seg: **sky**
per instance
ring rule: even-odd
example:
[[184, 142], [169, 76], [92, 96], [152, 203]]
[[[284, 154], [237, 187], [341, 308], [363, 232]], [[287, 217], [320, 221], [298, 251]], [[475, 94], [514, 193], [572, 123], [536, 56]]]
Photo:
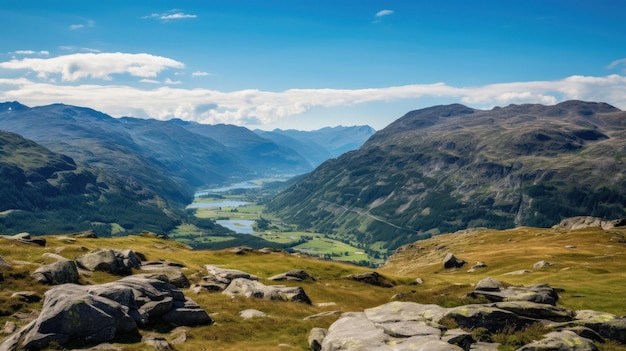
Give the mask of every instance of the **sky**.
[[225, 123], [267, 130], [275, 128], [309, 130], [330, 126], [370, 125], [378, 131], [409, 111], [440, 104], [459, 103], [482, 109], [525, 103], [553, 104], [570, 99], [606, 102], [626, 111], [626, 0], [474, 0], [332, 0], [116, 0], [98, 1], [76, 0], [6, 0], [0, 8], [0, 102], [17, 101], [30, 107], [58, 103], [89, 107], [116, 117], [126, 116], [166, 120], [173, 118], [212, 124]]

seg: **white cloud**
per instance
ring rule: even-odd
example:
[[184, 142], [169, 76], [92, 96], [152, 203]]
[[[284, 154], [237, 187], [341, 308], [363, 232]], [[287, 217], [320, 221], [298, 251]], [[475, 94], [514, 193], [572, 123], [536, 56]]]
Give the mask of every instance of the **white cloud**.
[[157, 19], [165, 22], [169, 21], [187, 19], [193, 19], [197, 18], [197, 15], [191, 14], [187, 14], [178, 10], [171, 10], [165, 13], [153, 13], [150, 15], [141, 17], [144, 19]]
[[32, 55], [39, 54], [37, 55], [47, 56], [49, 55], [49, 51], [44, 50], [40, 51], [28, 50], [15, 50], [17, 51], [10, 52], [10, 54], [17, 55]]
[[194, 77], [201, 76], [210, 76], [211, 74], [207, 72], [200, 71], [196, 71], [192, 73], [193, 78]]
[[394, 13], [394, 11], [393, 10], [385, 9], [380, 11], [375, 14], [375, 17], [381, 17], [390, 15]]
[[[459, 102], [478, 108], [488, 108], [510, 104], [531, 103], [551, 104], [572, 99], [606, 102], [626, 110], [626, 76], [616, 74], [603, 77], [583, 76], [571, 76], [560, 80], [502, 83], [468, 87], [458, 87], [443, 83], [410, 85], [363, 89], [292, 89], [276, 92], [251, 89], [226, 92], [201, 88], [191, 89], [169, 86], [160, 86], [148, 89], [121, 85], [73, 85], [38, 82], [27, 78], [9, 79], [0, 79], [0, 101], [18, 101], [31, 106], [62, 102], [68, 104], [91, 107], [114, 116], [150, 117], [160, 119], [178, 118], [206, 123], [226, 123], [242, 125], [248, 121], [255, 120], [263, 124], [272, 124], [299, 116], [317, 108], [349, 107], [361, 104], [384, 102], [389, 104], [408, 102], [415, 108], [429, 106], [431, 100]], [[167, 67], [161, 64], [138, 70], [142, 73], [133, 74], [141, 77], [143, 83], [160, 83], [149, 76]], [[177, 83], [166, 78], [165, 84]], [[125, 73], [130, 70], [123, 64]]]
[[8, 62], [0, 62], [0, 68], [16, 70], [27, 70], [36, 72], [38, 77], [42, 79], [49, 79], [50, 75], [60, 75], [62, 81], [77, 81], [81, 79], [90, 77], [99, 79], [110, 80], [112, 74], [129, 74], [133, 76], [144, 78], [154, 78], [162, 71], [169, 68], [185, 68], [182, 63], [168, 58], [146, 54], [110, 53], [79, 53], [44, 59], [40, 58], [25, 58], [20, 60], [14, 59]]
[[95, 22], [92, 20], [88, 20], [86, 23], [82, 24], [73, 24], [68, 27], [72, 30], [77, 30], [89, 27], [93, 27], [95, 26]]
[[616, 60], [610, 63], [607, 67], [607, 69], [614, 69], [618, 67], [622, 67], [625, 73], [626, 71], [626, 58], [621, 59], [617, 60]]
[[174, 81], [169, 78], [166, 78], [164, 82], [165, 84], [172, 85], [177, 85], [183, 83], [180, 81]]

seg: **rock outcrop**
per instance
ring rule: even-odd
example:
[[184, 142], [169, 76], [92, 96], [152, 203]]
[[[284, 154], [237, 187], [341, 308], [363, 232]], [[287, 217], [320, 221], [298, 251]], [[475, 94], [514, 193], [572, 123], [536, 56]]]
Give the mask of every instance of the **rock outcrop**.
[[264, 285], [258, 281], [241, 278], [238, 278], [233, 280], [223, 292], [224, 294], [235, 297], [236, 296], [253, 297], [268, 300], [276, 300], [302, 302], [307, 304], [311, 304], [311, 300], [305, 293], [303, 288], [299, 287], [289, 287], [273, 285]]
[[466, 264], [466, 261], [463, 260], [456, 257], [452, 253], [448, 253], [444, 258], [443, 262], [443, 266], [445, 269], [456, 268], [460, 268]]
[[556, 305], [559, 297], [555, 289], [545, 284], [539, 284], [526, 287], [519, 287], [513, 286], [505, 288], [502, 288], [499, 282], [492, 278], [488, 277], [477, 283], [474, 291], [468, 294], [473, 297], [482, 296], [493, 302], [508, 301], [528, 301], [546, 304]]
[[283, 280], [292, 281], [302, 281], [307, 280], [316, 281], [316, 279], [309, 274], [303, 270], [292, 270], [287, 272], [270, 277], [268, 280], [277, 281], [285, 281]]
[[39, 268], [30, 275], [40, 283], [45, 284], [54, 285], [70, 283], [78, 283], [79, 275], [76, 263], [74, 261], [62, 259], [56, 262]]
[[46, 245], [46, 240], [45, 238], [35, 237], [31, 236], [31, 234], [26, 232], [22, 232], [11, 236], [1, 236], [4, 238], [25, 244], [29, 244], [34, 245], [45, 247]]
[[[526, 351], [543, 350], [576, 350], [593, 351], [598, 349], [593, 342], [611, 339], [621, 343], [626, 343], [626, 318], [610, 314], [593, 311], [572, 311], [545, 303], [526, 301], [506, 301], [483, 304], [474, 304], [450, 308], [445, 308], [435, 305], [426, 305], [413, 302], [400, 302], [396, 301], [362, 311], [345, 313], [326, 330], [317, 328], [312, 330], [308, 341], [311, 349], [323, 351], [340, 350], [375, 350], [379, 351], [392, 350], [497, 350], [497, 344], [478, 342], [467, 332], [482, 327], [487, 333], [498, 333], [509, 329], [520, 331], [535, 323], [540, 323], [552, 330], [544, 335], [543, 339], [528, 344], [518, 349]], [[487, 279], [479, 284], [486, 292], [501, 288], [494, 279]], [[453, 329], [449, 330], [439, 323], [458, 325], [461, 329]]]
[[134, 332], [140, 327], [144, 327], [158, 322], [168, 324], [173, 327], [183, 325], [205, 325], [213, 322], [209, 315], [193, 301], [185, 297], [181, 291], [168, 284], [158, 280], [132, 276], [111, 283], [89, 286], [70, 284], [56, 286], [46, 292], [42, 309], [38, 317], [0, 344], [0, 350], [12, 350], [18, 348], [33, 350], [44, 348], [51, 342], [64, 346], [75, 339], [92, 344], [107, 342], [122, 334]]
[[359, 274], [353, 274], [346, 276], [346, 279], [354, 280], [360, 282], [376, 286], [385, 287], [392, 287], [395, 285], [394, 282], [376, 272], [367, 272]]
[[103, 271], [118, 275], [131, 275], [131, 269], [139, 269], [141, 266], [141, 262], [137, 254], [132, 250], [124, 250], [100, 249], [100, 250], [76, 257], [75, 260], [79, 267], [91, 271]]
[[578, 216], [564, 219], [558, 224], [555, 225], [551, 228], [556, 229], [566, 229], [573, 230], [589, 228], [601, 228], [605, 230], [610, 230], [617, 227], [622, 227], [626, 226], [626, 219], [608, 220], [596, 217], [586, 216]]

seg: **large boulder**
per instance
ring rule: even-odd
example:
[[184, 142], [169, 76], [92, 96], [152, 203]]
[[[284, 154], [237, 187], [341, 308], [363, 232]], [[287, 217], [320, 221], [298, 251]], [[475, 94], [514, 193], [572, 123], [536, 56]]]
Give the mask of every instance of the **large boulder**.
[[40, 267], [30, 275], [39, 282], [45, 284], [54, 285], [78, 282], [79, 275], [76, 263], [70, 260], [60, 260], [54, 263]]
[[513, 286], [506, 288], [501, 288], [500, 283], [492, 278], [485, 278], [477, 284], [474, 290], [467, 295], [474, 297], [482, 296], [493, 302], [510, 301], [528, 301], [545, 304], [555, 305], [559, 298], [559, 297], [555, 289], [546, 284], [538, 284], [525, 287], [519, 287]]
[[224, 291], [234, 279], [258, 280], [258, 277], [242, 271], [234, 269], [227, 269], [211, 265], [205, 265], [208, 275], [203, 277], [201, 282], [194, 286], [194, 290], [198, 292], [202, 290], [215, 291]]
[[597, 351], [598, 349], [592, 341], [582, 337], [571, 331], [563, 330], [565, 331], [557, 331], [546, 334], [543, 339], [531, 343], [523, 346], [516, 351], [548, 351], [552, 350], [557, 351]]
[[481, 304], [472, 304], [448, 309], [444, 316], [455, 321], [458, 326], [462, 328], [476, 328], [480, 327], [485, 328], [491, 333], [495, 333], [505, 330], [503, 328], [512, 327], [516, 330], [522, 330], [528, 325], [532, 324], [533, 320], [516, 314], [512, 312], [492, 306]]
[[132, 250], [99, 249], [99, 250], [80, 256], [75, 259], [79, 267], [90, 271], [103, 271], [119, 275], [131, 275], [131, 269], [139, 269], [141, 266], [141, 262], [136, 253]]
[[270, 286], [265, 285], [255, 280], [251, 280], [242, 278], [238, 278], [233, 280], [223, 292], [224, 294], [235, 297], [236, 296], [253, 297], [268, 300], [276, 300], [302, 302], [304, 303], [311, 304], [311, 301], [304, 291], [304, 289], [300, 287]]
[[626, 219], [606, 220], [602, 218], [587, 216], [578, 216], [564, 219], [558, 224], [555, 225], [551, 228], [556, 229], [566, 229], [573, 230], [589, 228], [601, 228], [605, 230], [610, 230], [617, 227], [622, 227], [626, 225]]
[[316, 279], [309, 274], [303, 270], [292, 270], [287, 272], [270, 277], [268, 280], [277, 281], [302, 281], [307, 280], [316, 281]]
[[390, 280], [376, 272], [368, 272], [357, 274], [353, 274], [346, 276], [346, 279], [354, 280], [360, 282], [376, 286], [385, 287], [392, 287], [395, 285], [393, 281]]
[[46, 239], [45, 238], [35, 237], [31, 236], [31, 234], [26, 232], [22, 232], [11, 236], [1, 236], [7, 239], [15, 241], [20, 243], [27, 244], [36, 245], [40, 246], [45, 247], [46, 243]]
[[445, 269], [456, 268], [460, 268], [466, 264], [466, 261], [463, 260], [456, 257], [452, 253], [448, 253], [444, 258], [443, 262], [443, 266]]
[[51, 341], [63, 346], [75, 340], [92, 344], [110, 341], [120, 334], [136, 331], [137, 328], [157, 323], [166, 323], [173, 327], [180, 325], [205, 325], [213, 322], [209, 315], [193, 301], [185, 297], [181, 291], [164, 282], [157, 280], [131, 276], [106, 284], [87, 286], [68, 284], [56, 286], [46, 292], [41, 312], [37, 318], [12, 336], [0, 344], [0, 350], [12, 350], [17, 348], [40, 349], [46, 347]]

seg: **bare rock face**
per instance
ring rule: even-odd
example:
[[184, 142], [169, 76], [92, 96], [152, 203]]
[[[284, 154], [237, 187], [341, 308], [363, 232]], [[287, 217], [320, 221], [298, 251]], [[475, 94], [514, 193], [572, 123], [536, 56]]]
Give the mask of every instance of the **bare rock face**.
[[138, 269], [142, 266], [140, 260], [136, 253], [132, 250], [123, 250], [101, 249], [75, 258], [76, 262], [80, 268], [86, 269], [90, 271], [103, 271], [119, 275], [130, 275], [132, 268]]
[[596, 217], [586, 216], [578, 216], [576, 217], [567, 218], [563, 220], [558, 224], [551, 227], [554, 229], [566, 229], [573, 230], [589, 228], [601, 228], [605, 230], [609, 230], [618, 227], [622, 227], [626, 225], [626, 219], [608, 220]]
[[66, 260], [60, 260], [56, 262], [39, 268], [30, 275], [40, 283], [45, 284], [54, 285], [70, 283], [78, 283], [79, 275], [76, 263], [74, 261]]
[[276, 300], [302, 302], [307, 304], [311, 304], [311, 300], [305, 293], [303, 288], [299, 287], [290, 287], [270, 285], [265, 285], [257, 281], [242, 278], [238, 278], [233, 280], [223, 292], [225, 294], [231, 296], [236, 296], [253, 297], [268, 300]]
[[66, 284], [56, 286], [46, 292], [41, 313], [37, 318], [0, 344], [0, 350], [11, 350], [19, 348], [34, 350], [45, 348], [51, 341], [64, 346], [72, 341], [79, 340], [86, 343], [97, 344], [111, 341], [118, 335], [135, 331], [139, 328], [159, 322], [166, 323], [173, 327], [183, 325], [205, 325], [213, 322], [209, 315], [193, 301], [185, 297], [181, 291], [162, 281], [140, 277], [130, 276], [111, 283], [89, 286]]

